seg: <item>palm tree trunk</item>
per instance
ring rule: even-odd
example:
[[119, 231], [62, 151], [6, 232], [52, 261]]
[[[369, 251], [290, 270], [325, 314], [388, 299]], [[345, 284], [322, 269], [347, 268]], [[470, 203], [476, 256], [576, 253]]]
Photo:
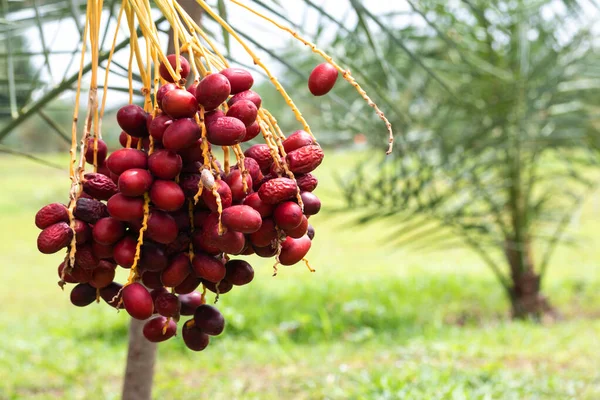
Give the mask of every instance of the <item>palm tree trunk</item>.
[[129, 342], [126, 367], [122, 395], [122, 400], [150, 400], [152, 397], [152, 388], [154, 368], [156, 360], [156, 343], [150, 342], [144, 338], [142, 331], [145, 322], [131, 318], [129, 330]]
[[511, 272], [512, 285], [509, 296], [511, 302], [513, 318], [520, 319], [532, 318], [539, 319], [545, 314], [554, 312], [546, 297], [541, 293], [541, 276], [535, 272], [533, 258], [530, 241], [528, 239], [523, 243], [516, 243], [512, 241], [506, 241], [505, 246], [505, 255], [509, 264]]
[[[200, 21], [202, 14], [202, 9], [195, 0], [179, 0], [177, 1], [192, 19], [200, 26]], [[174, 44], [173, 39], [173, 32], [174, 31], [170, 30], [169, 35], [169, 42], [167, 50], [167, 54], [171, 54], [175, 52]]]
[[[156, 344], [148, 341], [143, 336], [142, 331], [145, 321], [140, 321], [132, 318], [129, 330], [129, 343], [125, 374], [122, 395], [122, 400], [150, 400], [152, 397], [152, 391], [154, 367], [156, 360]], [[197, 4], [195, 0], [178, 0], [178, 2], [189, 15], [199, 24], [202, 13], [202, 8]], [[173, 35], [173, 31], [170, 29], [167, 54], [174, 53]]]

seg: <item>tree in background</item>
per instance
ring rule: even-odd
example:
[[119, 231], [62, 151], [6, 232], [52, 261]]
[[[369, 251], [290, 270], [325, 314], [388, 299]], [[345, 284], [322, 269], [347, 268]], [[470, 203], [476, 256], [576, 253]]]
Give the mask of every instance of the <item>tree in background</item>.
[[[572, 216], [588, 193], [597, 187], [598, 150], [600, 143], [600, 53], [597, 34], [592, 31], [595, 21], [586, 14], [587, 9], [575, 1], [466, 1], [460, 2], [434, 1], [408, 2], [412, 11], [400, 15], [374, 16], [358, 1], [351, 1], [357, 16], [356, 30], [345, 28], [345, 23], [325, 14], [341, 30], [331, 45], [347, 56], [343, 60], [356, 76], [370, 83], [370, 90], [380, 98], [399, 134], [396, 152], [378, 165], [373, 162], [361, 163], [352, 175], [339, 181], [349, 209], [361, 211], [358, 224], [381, 220], [397, 227], [390, 239], [393, 245], [416, 244], [423, 248], [438, 246], [444, 248], [455, 247], [458, 241], [476, 251], [494, 273], [509, 299], [514, 317], [538, 317], [553, 310], [542, 292], [542, 283], [555, 248], [562, 241]], [[374, 133], [373, 123], [350, 105], [345, 118], [330, 119], [323, 113], [323, 127], [335, 121], [344, 121], [338, 130], [366, 133], [373, 145], [383, 143]], [[339, 113], [341, 107], [332, 104], [327, 106]]]

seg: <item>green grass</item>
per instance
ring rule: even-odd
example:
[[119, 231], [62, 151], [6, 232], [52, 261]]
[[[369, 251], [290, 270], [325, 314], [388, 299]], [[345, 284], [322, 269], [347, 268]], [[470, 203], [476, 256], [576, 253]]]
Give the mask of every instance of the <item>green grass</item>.
[[[463, 248], [424, 254], [388, 248], [382, 241], [389, 229], [379, 224], [358, 229], [345, 226], [348, 216], [329, 218], [324, 214], [311, 219], [318, 233], [309, 257], [317, 272], [311, 274], [304, 266], [282, 267], [274, 279], [270, 261], [251, 258], [257, 273], [253, 283], [221, 297], [218, 305], [227, 318], [226, 333], [214, 339], [204, 353], [187, 352], [179, 339], [160, 345], [155, 387], [155, 398], [270, 399], [593, 399], [600, 398], [599, 346], [600, 342], [600, 280], [597, 264], [600, 259], [600, 240], [597, 233], [600, 214], [594, 198], [585, 205], [579, 224], [571, 229], [580, 242], [577, 247], [558, 249], [545, 285], [546, 294], [566, 319], [553, 323], [511, 322], [507, 317], [508, 305], [492, 275], [479, 259]], [[0, 299], [0, 399], [110, 399], [119, 397], [127, 340], [127, 316], [102, 305], [79, 309], [70, 305], [68, 298], [56, 285], [56, 268], [62, 255], [39, 255], [34, 244], [38, 233], [33, 223], [34, 213], [46, 202], [67, 200], [68, 178], [64, 173], [12, 158], [0, 158], [0, 236], [0, 256], [4, 276]], [[337, 201], [331, 174], [333, 166], [348, 163], [355, 155], [330, 155], [318, 174], [322, 181], [317, 192], [329, 205]]]

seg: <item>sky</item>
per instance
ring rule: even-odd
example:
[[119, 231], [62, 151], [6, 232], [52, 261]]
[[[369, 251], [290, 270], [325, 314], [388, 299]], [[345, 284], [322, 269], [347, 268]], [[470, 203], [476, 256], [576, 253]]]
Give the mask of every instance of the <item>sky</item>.
[[[291, 36], [231, 2], [226, 0], [229, 22], [238, 31], [251, 34], [253, 38], [271, 49], [280, 49], [289, 44]], [[43, 32], [45, 43], [55, 51], [71, 52], [78, 47], [79, 32], [72, 18], [60, 22], [48, 23], [44, 26]], [[314, 10], [309, 8], [303, 0], [279, 0], [284, 6], [281, 12], [301, 27], [307, 38], [311, 39], [319, 23], [319, 14]], [[37, 68], [42, 68], [41, 77], [52, 87], [65, 77], [78, 72], [79, 57], [70, 65], [71, 54], [56, 54], [51, 57], [51, 72], [43, 67], [44, 60], [42, 56], [34, 57], [33, 62]], [[350, 5], [348, 0], [312, 0], [351, 29], [357, 24], [353, 13], [348, 13]], [[408, 11], [410, 7], [405, 0], [364, 1], [370, 12], [377, 15], [385, 13]], [[35, 27], [26, 32], [30, 51], [41, 51], [42, 47], [39, 32]], [[251, 46], [270, 69], [277, 75], [283, 71], [283, 67], [264, 52]], [[239, 45], [232, 39], [232, 57], [251, 65], [251, 59]], [[109, 106], [127, 101], [127, 94], [111, 91], [108, 100]], [[110, 86], [127, 87], [127, 80], [111, 73]], [[335, 34], [336, 27], [330, 24], [317, 44], [326, 43], [328, 38]], [[115, 56], [115, 61], [123, 65], [128, 64], [128, 51], [122, 51]], [[220, 29], [215, 22], [206, 17], [203, 22], [208, 29], [219, 34]], [[588, 9], [590, 18], [599, 20], [599, 12], [590, 5]], [[111, 42], [116, 25], [113, 20], [109, 27], [107, 43]], [[127, 30], [124, 22], [119, 33], [118, 42], [127, 37]], [[393, 23], [406, 23], [408, 16], [396, 16]], [[309, 49], [298, 42], [297, 49], [308, 53]], [[74, 102], [73, 93], [66, 93], [63, 98]], [[167, 38], [165, 34], [161, 38], [161, 44], [166, 48]], [[245, 3], [260, 9], [255, 3], [245, 0]], [[104, 77], [100, 74], [98, 83], [101, 87]], [[101, 33], [105, 31], [106, 23], [102, 23]], [[215, 4], [217, 0], [208, 0], [209, 4]], [[105, 21], [108, 16], [108, 10], [104, 14]], [[259, 75], [254, 74], [257, 80], [261, 79]], [[449, 4], [459, 0], [448, 0]], [[413, 19], [412, 23], [423, 23]], [[276, 17], [272, 17], [278, 21], [283, 22]], [[269, 4], [269, 0], [262, 0]], [[371, 27], [377, 31], [376, 26]], [[42, 90], [37, 95], [42, 95]], [[73, 0], [81, 2], [85, 0]]]
[[[229, 22], [236, 30], [247, 33], [262, 44], [272, 49], [279, 49], [288, 44], [291, 36], [240, 7], [230, 2], [226, 2]], [[45, 43], [55, 51], [70, 52], [78, 46], [79, 33], [74, 21], [70, 18], [59, 22], [47, 23], [43, 31]], [[34, 57], [33, 62], [36, 66], [43, 68], [41, 78], [52, 86], [60, 82], [64, 76], [68, 76], [77, 72], [79, 65], [78, 57], [70, 64], [71, 54], [56, 54], [51, 56], [51, 72], [43, 66], [45, 59], [41, 56]], [[318, 13], [309, 7], [301, 0], [286, 0], [281, 2], [284, 6], [282, 12], [291, 20], [302, 27], [302, 31], [308, 33], [308, 39], [312, 38], [318, 24]], [[314, 3], [324, 8], [328, 13], [341, 20], [350, 28], [356, 25], [355, 19], [348, 16], [349, 2], [345, 0], [314, 0]], [[402, 1], [369, 1], [367, 6], [373, 14], [397, 11], [407, 11], [408, 4]], [[39, 32], [35, 27], [26, 32], [30, 51], [43, 51]], [[251, 59], [239, 45], [232, 39], [231, 53], [234, 59], [251, 64]], [[281, 65], [264, 52], [251, 46], [274, 73], [283, 71]], [[109, 96], [108, 103], [117, 104], [126, 101], [127, 95], [112, 91]], [[110, 86], [127, 87], [127, 80], [113, 74], [110, 78]], [[122, 51], [115, 56], [115, 61], [123, 65], [128, 64], [128, 51]], [[213, 20], [204, 22], [209, 29], [217, 33], [221, 31]], [[122, 41], [127, 35], [127, 28], [123, 22], [117, 40]], [[116, 24], [113, 20], [109, 27], [108, 44], [112, 39]], [[336, 32], [332, 25], [323, 35], [324, 41]], [[309, 49], [298, 43], [298, 50], [309, 52]], [[166, 47], [167, 37], [163, 34], [161, 44]], [[102, 86], [104, 77], [100, 74], [98, 85]], [[66, 93], [64, 98], [73, 100], [72, 94]], [[107, 10], [103, 16], [105, 20], [109, 19]], [[107, 23], [103, 23], [101, 33], [105, 28]], [[279, 23], [284, 21], [274, 17]], [[215, 0], [208, 3], [215, 4]]]

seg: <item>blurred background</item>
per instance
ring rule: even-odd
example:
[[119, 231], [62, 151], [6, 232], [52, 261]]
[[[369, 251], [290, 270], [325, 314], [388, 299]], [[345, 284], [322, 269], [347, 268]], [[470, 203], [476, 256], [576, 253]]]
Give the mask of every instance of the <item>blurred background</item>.
[[[160, 344], [154, 384], [154, 398], [275, 399], [599, 399], [600, 293], [600, 167], [600, 3], [596, 0], [476, 0], [371, 2], [358, 0], [250, 0], [244, 2], [316, 43], [352, 74], [391, 120], [396, 134], [395, 153], [386, 157], [386, 128], [354, 89], [340, 78], [331, 94], [316, 99], [307, 89], [308, 73], [323, 60], [285, 33], [226, 0], [210, 2], [275, 73], [299, 106], [327, 154], [317, 173], [323, 210], [310, 221], [317, 231], [309, 259], [316, 272], [311, 274], [302, 264], [283, 268], [272, 278], [272, 261], [248, 256], [257, 274], [252, 283], [221, 297], [218, 304], [227, 321], [226, 331], [202, 353], [187, 351], [179, 339]], [[34, 215], [43, 204], [68, 200], [68, 151], [86, 3], [79, 0], [0, 1], [0, 258], [4, 275], [0, 292], [0, 399], [119, 399], [127, 349], [128, 316], [100, 304], [76, 309], [56, 284], [62, 255], [43, 256], [37, 252]], [[239, 45], [208, 16], [199, 13], [201, 23], [235, 65], [251, 68], [264, 103], [287, 134], [301, 128], [274, 88]], [[111, 150], [119, 147], [115, 110], [127, 101], [127, 47], [113, 59], [103, 135]], [[119, 2], [106, 0], [101, 59], [104, 66], [114, 29]], [[170, 28], [161, 21], [165, 49]]]

